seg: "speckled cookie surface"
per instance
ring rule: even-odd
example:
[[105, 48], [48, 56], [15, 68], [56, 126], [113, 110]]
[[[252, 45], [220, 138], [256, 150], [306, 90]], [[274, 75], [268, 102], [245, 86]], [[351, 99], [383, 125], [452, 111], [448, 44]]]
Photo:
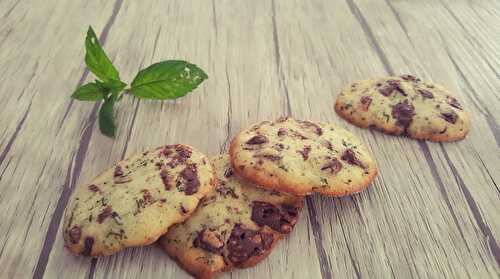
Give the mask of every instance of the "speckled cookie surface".
[[299, 195], [306, 195], [314, 192], [334, 196], [341, 196], [358, 192], [367, 187], [377, 174], [376, 164], [369, 151], [354, 135], [343, 129], [332, 124], [301, 121], [290, 118], [282, 118], [273, 122], [269, 121], [262, 122], [242, 131], [233, 138], [230, 148], [231, 162], [236, 172], [243, 177], [268, 189], [287, 192]]
[[365, 128], [371, 127], [393, 135], [406, 135], [412, 138], [436, 141], [452, 141], [463, 139], [470, 129], [470, 122], [469, 117], [458, 100], [454, 98], [450, 92], [442, 86], [421, 81], [419, 78], [408, 75], [369, 79], [355, 82], [347, 86], [336, 99], [335, 111], [343, 118], [357, 126]]
[[113, 167], [107, 170], [89, 183], [79, 186], [74, 193], [65, 213], [63, 232], [65, 245], [71, 252], [88, 256], [110, 255], [126, 247], [147, 245], [155, 241], [166, 232], [171, 225], [181, 222], [190, 216], [196, 208], [200, 200], [215, 188], [216, 178], [213, 167], [206, 156], [189, 146], [183, 145], [170, 145], [136, 155], [119, 162]]
[[212, 160], [218, 176], [218, 184], [213, 192], [204, 199], [196, 211], [186, 222], [174, 226], [160, 239], [160, 243], [168, 254], [179, 262], [182, 267], [197, 278], [212, 278], [218, 273], [229, 270], [233, 267], [249, 267], [255, 265], [266, 257], [278, 240], [291, 231], [297, 220], [299, 208], [303, 205], [300, 198], [287, 194], [275, 192], [259, 188], [237, 177], [230, 165], [228, 155], [221, 155]]

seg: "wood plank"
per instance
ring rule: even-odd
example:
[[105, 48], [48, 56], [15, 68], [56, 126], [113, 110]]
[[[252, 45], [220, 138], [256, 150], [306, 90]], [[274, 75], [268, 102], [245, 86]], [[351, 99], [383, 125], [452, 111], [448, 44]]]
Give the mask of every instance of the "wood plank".
[[101, 28], [109, 18], [112, 5], [98, 5], [105, 10], [98, 10], [96, 3], [59, 3], [59, 1], [48, 1], [36, 9], [26, 9], [30, 4], [20, 0], [2, 19], [2, 27], [9, 30], [2, 38], [0, 61], [2, 68], [0, 87], [4, 107], [0, 114], [1, 140], [0, 185], [1, 222], [0, 227], [0, 264], [2, 268], [2, 275], [11, 278], [30, 277], [35, 271], [43, 247], [51, 242], [45, 239], [46, 232], [50, 229], [51, 219], [57, 207], [59, 197], [78, 173], [77, 165], [85, 152], [78, 152], [81, 133], [85, 128], [92, 105], [86, 105], [73, 109], [70, 115], [64, 115], [70, 103], [69, 95], [75, 87], [77, 79], [83, 72], [82, 36], [87, 28], [80, 23], [91, 21]]
[[[116, 63], [131, 77], [142, 64], [147, 65], [158, 60], [181, 57], [197, 63], [208, 71], [209, 78], [197, 92], [173, 102], [135, 101], [126, 98], [120, 106], [119, 119], [120, 125], [134, 122], [129, 131], [121, 130], [112, 145], [99, 135], [94, 135], [90, 141], [88, 155], [83, 167], [81, 183], [114, 161], [138, 151], [165, 144], [181, 142], [190, 144], [209, 154], [214, 155], [224, 151], [229, 137], [240, 129], [256, 121], [275, 118], [286, 113], [286, 99], [275, 82], [277, 73], [273, 46], [267, 43], [273, 40], [272, 23], [266, 11], [270, 6], [264, 2], [253, 3], [241, 1], [232, 5], [204, 1], [169, 3], [157, 1], [149, 3], [126, 2], [117, 18], [117, 26], [122, 26], [111, 34], [108, 43], [115, 47], [117, 53], [132, 53], [134, 57], [117, 57]], [[157, 247], [130, 249], [113, 256], [96, 260], [85, 260], [72, 256], [62, 248], [62, 238], [58, 237], [51, 254], [45, 276], [49, 278], [73, 276], [95, 278], [105, 278], [111, 276], [122, 278], [157, 278], [159, 273], [168, 278], [190, 278]], [[290, 238], [282, 242], [265, 262], [251, 269], [233, 272], [222, 277], [241, 276], [256, 277], [269, 276], [276, 277], [282, 274], [303, 278], [309, 275], [316, 278], [321, 277], [313, 236], [307, 233], [311, 230], [305, 209], [302, 220]], [[308, 269], [301, 265], [305, 254], [308, 260]], [[144, 39], [135, 40], [137, 32], [143, 34]], [[125, 46], [118, 44], [124, 41], [131, 42]], [[131, 110], [137, 102], [137, 112]], [[166, 10], [170, 16], [165, 18]], [[152, 125], [155, 132], [151, 133]]]
[[[325, 230], [326, 238], [331, 239], [339, 235], [345, 235], [347, 245], [327, 244], [330, 258], [352, 258], [359, 276], [380, 277], [391, 272], [397, 277], [403, 274], [424, 277], [446, 276], [459, 277], [465, 274], [480, 274], [491, 277], [495, 275], [495, 260], [482, 237], [476, 237], [476, 223], [474, 213], [467, 205], [467, 197], [462, 192], [465, 188], [452, 180], [444, 180], [455, 187], [451, 189], [441, 189], [443, 177], [454, 177], [447, 160], [440, 162], [446, 170], [437, 172], [432, 169], [436, 164], [428, 165], [434, 158], [419, 149], [430, 150], [427, 144], [409, 140], [384, 136], [347, 126], [368, 141], [378, 159], [382, 176], [378, 178], [373, 189], [354, 198], [356, 202], [345, 199], [332, 203], [328, 198], [320, 200], [326, 220], [332, 217], [325, 212], [337, 212], [341, 221], [330, 220], [331, 233]], [[293, 115], [332, 121], [333, 116], [323, 113], [331, 109], [336, 92], [346, 83], [358, 77], [364, 78], [385, 73], [413, 72], [427, 78], [426, 71], [432, 71], [420, 62], [398, 21], [386, 4], [372, 1], [347, 1], [347, 5], [320, 1], [308, 3], [297, 3], [291, 8], [284, 4], [278, 9], [282, 19], [283, 41], [290, 43], [285, 46], [283, 60], [287, 62], [285, 78], [290, 92]], [[498, 196], [486, 181], [481, 181], [483, 188], [492, 196], [488, 199], [480, 198], [491, 215], [497, 214], [493, 207]], [[431, 146], [432, 154], [445, 156], [445, 152], [438, 147]], [[479, 168], [468, 169], [477, 176], [485, 177]], [[333, 263], [334, 275], [343, 269], [341, 264]], [[351, 222], [353, 215], [358, 215], [360, 220], [358, 227]], [[436, 248], [429, 251], [428, 247], [454, 247], [449, 250]], [[467, 216], [465, 222], [452, 216]], [[346, 33], [334, 28], [342, 24]], [[352, 208], [351, 211], [332, 210], [338, 208]], [[295, 21], [296, 16], [310, 21]], [[411, 8], [421, 12], [412, 1]], [[312, 99], [321, 99], [325, 101], [319, 104]], [[355, 59], [358, 52], [364, 59]], [[400, 189], [394, 189], [396, 185], [406, 186]], [[384, 204], [389, 200], [391, 204], [384, 208]], [[306, 95], [297, 93], [308, 90]], [[337, 77], [342, 78], [347, 75], [340, 83]], [[384, 216], [387, 220], [380, 220], [380, 216]], [[496, 222], [489, 218], [490, 224]], [[321, 62], [329, 61], [330, 65]]]
[[[431, 278], [497, 278], [500, 274], [500, 224], [498, 205], [500, 201], [500, 55], [499, 1], [413, 0], [354, 0], [188, 1], [88, 1], [76, 3], [47, 0], [42, 4], [24, 0], [2, 0], [0, 7], [0, 97], [4, 106], [0, 118], [0, 278], [158, 278], [191, 278], [156, 246], [130, 249], [111, 257], [96, 259], [72, 256], [63, 247], [61, 224], [63, 210], [74, 187], [88, 180], [117, 160], [140, 151], [175, 142], [188, 143], [211, 155], [225, 151], [232, 135], [253, 122], [288, 115], [300, 118], [335, 122], [356, 134], [371, 147], [378, 161], [380, 174], [371, 189], [352, 197], [341, 198], [309, 197], [299, 223], [291, 236], [280, 244], [268, 259], [254, 268], [232, 272], [220, 277], [275, 278], [362, 278], [412, 277]], [[388, 136], [349, 125], [335, 114], [332, 107], [336, 95], [347, 82], [372, 76], [406, 72], [446, 85], [464, 101], [472, 115], [473, 128], [466, 140], [456, 143], [438, 144]], [[176, 101], [159, 102], [125, 98], [118, 106], [118, 135], [114, 141], [101, 135], [96, 124], [97, 104], [70, 101], [69, 95], [77, 85], [92, 79], [83, 63], [83, 36], [89, 22], [101, 35], [101, 40], [125, 80], [131, 80], [138, 70], [156, 61], [173, 58], [187, 59], [207, 70], [209, 78], [196, 92]]]

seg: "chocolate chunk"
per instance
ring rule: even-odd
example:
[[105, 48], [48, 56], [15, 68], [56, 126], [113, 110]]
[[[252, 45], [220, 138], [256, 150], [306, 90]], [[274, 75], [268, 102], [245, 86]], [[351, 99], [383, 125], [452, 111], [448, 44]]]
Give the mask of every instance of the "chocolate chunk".
[[322, 128], [318, 125], [309, 121], [299, 121], [302, 125], [302, 127], [307, 128], [313, 128], [315, 133], [319, 136], [321, 136], [323, 133]]
[[179, 209], [182, 214], [184, 214], [188, 213], [188, 211], [181, 203]]
[[119, 177], [124, 175], [124, 173], [121, 166], [119, 165], [118, 164], [115, 168], [114, 173], [114, 177]]
[[255, 136], [254, 136], [247, 141], [246, 144], [253, 145], [267, 143], [268, 141], [266, 137], [262, 135], [257, 135]]
[[271, 234], [247, 229], [243, 229], [239, 223], [233, 229], [229, 238], [227, 242], [228, 254], [228, 260], [236, 264], [241, 263], [249, 259], [250, 257], [258, 255], [262, 253], [266, 250], [270, 248], [273, 242], [273, 237]]
[[453, 107], [457, 108], [457, 109], [461, 110], [463, 109], [461, 104], [458, 101], [458, 100], [451, 96], [446, 96], [446, 102]]
[[186, 163], [186, 162], [192, 155], [192, 151], [189, 147], [182, 145], [176, 144], [178, 145], [169, 146], [165, 147], [164, 154], [167, 154], [167, 150], [169, 154], [170, 155], [166, 155], [167, 157], [174, 153], [170, 150], [175, 149], [176, 153], [172, 158], [167, 164], [169, 167], [174, 168], [179, 165]]
[[167, 146], [163, 149], [162, 154], [166, 157], [168, 157], [174, 153], [174, 152], [172, 148], [172, 146]]
[[90, 191], [94, 192], [98, 192], [100, 193], [101, 191], [97, 185], [91, 184], [93, 185], [89, 185], [88, 188]]
[[240, 197], [235, 193], [235, 191], [234, 187], [231, 187], [227, 185], [224, 181], [220, 181], [218, 185], [216, 186], [216, 190], [220, 195], [224, 197], [231, 196], [231, 197], [236, 199]]
[[278, 231], [282, 233], [289, 233], [297, 221], [298, 214], [298, 210], [290, 206], [286, 206], [281, 209], [269, 203], [263, 202], [254, 201], [252, 204], [252, 213], [251, 218], [254, 222], [260, 226], [268, 226], [274, 230]]
[[356, 165], [362, 167], [364, 167], [363, 166], [362, 162], [358, 159], [357, 158], [355, 153], [352, 149], [348, 149], [344, 151], [341, 157], [341, 160], [343, 160], [352, 165]]
[[279, 128], [278, 132], [277, 133], [277, 134], [279, 137], [287, 135], [288, 133], [287, 129], [283, 128]]
[[383, 86], [385, 87], [379, 88], [379, 92], [383, 95], [386, 96], [390, 96], [394, 90], [395, 90], [404, 96], [407, 96], [406, 92], [402, 89], [400, 82], [397, 80], [387, 80], [387, 85]]
[[164, 186], [167, 191], [171, 189], [170, 180], [170, 176], [168, 174], [167, 170], [163, 169], [160, 172], [160, 176], [164, 185]]
[[254, 154], [253, 157], [256, 158], [262, 158], [272, 161], [278, 161], [282, 159], [282, 157], [278, 155], [266, 154]]
[[229, 169], [226, 169], [224, 173], [224, 177], [228, 178], [232, 176], [234, 172], [232, 168], [227, 168]]
[[362, 96], [360, 100], [362, 109], [365, 111], [367, 111], [368, 110], [370, 105], [372, 101], [372, 98], [369, 96]]
[[296, 151], [301, 154], [303, 158], [304, 162], [305, 161], [308, 159], [310, 151], [311, 151], [311, 147], [309, 146], [303, 146], [305, 147], [301, 150]]
[[94, 238], [92, 237], [86, 237], [84, 241], [84, 250], [82, 251], [82, 255], [86, 256], [90, 256], [92, 251], [92, 249], [94, 242]]
[[199, 232], [197, 237], [194, 239], [193, 244], [194, 247], [202, 249], [212, 253], [220, 254], [224, 245], [224, 244], [220, 238], [214, 232], [204, 229], [203, 231]]
[[404, 101], [397, 104], [392, 107], [392, 116], [397, 120], [396, 123], [398, 125], [405, 128], [405, 129], [409, 126], [412, 121], [415, 114], [413, 105], [409, 104], [407, 100]]
[[446, 121], [450, 123], [455, 124], [458, 118], [458, 116], [455, 112], [451, 111], [452, 112], [445, 112], [441, 113], [441, 117]]
[[403, 80], [416, 82], [420, 82], [420, 79], [412, 75], [406, 74], [400, 76]]
[[331, 151], [333, 150], [333, 146], [331, 142], [327, 140], [323, 140], [325, 141], [322, 141], [322, 145], [327, 148], [327, 149]]
[[434, 97], [433, 93], [427, 90], [423, 89], [419, 89], [418, 92], [425, 98], [430, 98], [430, 99], [434, 98]]
[[407, 96], [406, 92], [402, 89], [401, 84], [399, 80], [389, 80], [387, 81], [389, 85], [390, 86], [395, 90], [404, 96]]
[[333, 158], [324, 165], [321, 169], [322, 170], [330, 170], [332, 174], [337, 174], [342, 168], [342, 163], [338, 160], [339, 159]]
[[282, 151], [283, 150], [285, 146], [281, 143], [278, 143], [274, 145], [273, 148], [278, 151]]
[[175, 145], [175, 149], [180, 157], [187, 159], [191, 157], [192, 155], [192, 151], [189, 147], [182, 145]]
[[81, 235], [81, 228], [77, 226], [73, 226], [69, 231], [69, 238], [71, 242], [71, 243], [76, 244], [80, 241]]
[[307, 139], [308, 139], [307, 137], [296, 131], [294, 131], [293, 134], [293, 136], [297, 138], [302, 140]]
[[391, 95], [394, 89], [389, 85], [387, 85], [378, 89], [381, 94], [387, 97]]
[[150, 190], [144, 189], [141, 191], [143, 194], [143, 199], [146, 204], [150, 204], [154, 203], [154, 199], [150, 192], [148, 191]]
[[97, 220], [99, 224], [100, 222], [100, 224], [104, 222], [106, 218], [107, 218], [112, 215], [113, 212], [111, 206], [108, 206], [98, 215]]
[[178, 180], [184, 180], [180, 182], [182, 183], [180, 184], [184, 185], [184, 193], [187, 195], [191, 195], [197, 192], [199, 188], [200, 184], [197, 174], [197, 169], [195, 165], [188, 165], [185, 169], [180, 172]]

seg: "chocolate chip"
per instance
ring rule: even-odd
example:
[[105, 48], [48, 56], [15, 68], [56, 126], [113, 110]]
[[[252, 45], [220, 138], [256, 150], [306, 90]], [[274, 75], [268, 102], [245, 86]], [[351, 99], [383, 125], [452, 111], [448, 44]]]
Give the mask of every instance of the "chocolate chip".
[[170, 176], [168, 174], [167, 170], [163, 169], [160, 172], [160, 176], [164, 185], [164, 186], [167, 191], [171, 189], [170, 180]]
[[342, 163], [338, 160], [339, 159], [333, 158], [324, 165], [321, 169], [322, 170], [330, 170], [332, 174], [337, 174], [342, 168]]
[[77, 226], [73, 226], [69, 231], [69, 238], [71, 242], [71, 243], [76, 244], [80, 241], [81, 235], [81, 228]]
[[141, 191], [143, 194], [143, 199], [146, 204], [150, 204], [154, 203], [154, 199], [150, 192], [148, 191], [150, 190], [144, 189]]
[[179, 209], [182, 214], [184, 214], [188, 213], [188, 211], [181, 203]]
[[175, 145], [175, 149], [180, 157], [187, 159], [191, 157], [192, 155], [192, 151], [189, 147], [182, 145]]
[[322, 128], [318, 125], [309, 121], [299, 121], [302, 125], [302, 127], [307, 128], [313, 128], [315, 133], [319, 136], [321, 136], [323, 133]]
[[94, 238], [92, 237], [86, 237], [84, 241], [84, 250], [82, 251], [82, 255], [86, 256], [90, 256], [92, 251], [92, 249], [94, 242]]
[[394, 89], [389, 85], [387, 85], [378, 89], [381, 94], [387, 97], [391, 95]]
[[118, 164], [115, 168], [114, 173], [114, 177], [116, 177], [123, 176], [124, 174], [124, 173], [121, 166], [119, 165]]
[[246, 144], [253, 145], [267, 143], [268, 141], [266, 137], [262, 135], [257, 135], [255, 136], [254, 136], [247, 141]]
[[196, 238], [194, 239], [193, 244], [194, 247], [199, 248], [205, 250], [209, 252], [218, 254], [222, 253], [222, 249], [224, 245], [224, 244], [220, 238], [213, 232], [205, 229], [198, 233], [198, 234]]
[[379, 88], [379, 92], [386, 97], [391, 95], [394, 90], [395, 90], [404, 96], [407, 96], [406, 92], [402, 89], [400, 82], [401, 81], [395, 80], [388, 80], [387, 83], [388, 84], [381, 88]]
[[246, 229], [243, 229], [239, 223], [233, 229], [229, 238], [227, 242], [228, 254], [228, 260], [236, 264], [241, 263], [249, 259], [250, 257], [258, 255], [262, 253], [266, 250], [270, 248], [273, 242], [273, 238], [272, 234]]
[[200, 183], [197, 174], [197, 169], [195, 165], [188, 165], [185, 169], [180, 172], [178, 180], [178, 182], [179, 180], [183, 186], [184, 184], [184, 193], [187, 195], [191, 195], [197, 192], [200, 185]]
[[446, 102], [453, 107], [457, 108], [457, 109], [461, 110], [463, 109], [461, 104], [459, 103], [457, 99], [451, 96], [446, 96]]
[[302, 155], [304, 161], [306, 161], [308, 158], [309, 154], [311, 150], [311, 147], [309, 146], [303, 146], [305, 147], [301, 150], [298, 150], [297, 152]]
[[406, 92], [402, 89], [401, 84], [399, 80], [387, 80], [388, 84], [395, 90], [404, 96], [407, 96]]
[[224, 173], [224, 177], [228, 178], [232, 176], [234, 172], [232, 168], [227, 168], [229, 169], [226, 169]]
[[289, 233], [297, 221], [298, 214], [298, 210], [290, 206], [287, 206], [280, 209], [280, 208], [276, 206], [269, 203], [264, 202], [254, 201], [252, 204], [252, 213], [251, 218], [254, 222], [260, 226], [268, 226], [274, 230], [278, 231], [282, 233]]
[[296, 131], [294, 131], [293, 134], [293, 136], [297, 138], [302, 140], [307, 139], [308, 139], [307, 137]]
[[98, 216], [97, 218], [97, 222], [101, 224], [102, 223], [110, 216], [111, 216], [113, 212], [111, 206], [107, 206]]
[[369, 96], [362, 96], [360, 100], [362, 109], [365, 111], [367, 111], [368, 110], [370, 105], [372, 101], [372, 98]]
[[441, 113], [441, 117], [446, 121], [450, 123], [455, 124], [458, 118], [458, 116], [455, 112], [451, 111], [452, 112], [447, 112]]
[[284, 136], [288, 134], [288, 133], [287, 129], [283, 128], [279, 128], [278, 133], [277, 131], [277, 135], [281, 137], [282, 136]]
[[278, 155], [266, 154], [254, 154], [253, 157], [256, 158], [262, 158], [272, 161], [278, 161], [282, 159], [282, 157]]
[[325, 141], [322, 141], [322, 145], [327, 148], [327, 149], [331, 151], [333, 150], [333, 146], [331, 142], [327, 140], [323, 140]]
[[101, 191], [97, 185], [93, 184], [91, 185], [89, 185], [88, 188], [90, 191], [95, 192], [101, 192]]
[[431, 99], [435, 97], [434, 96], [433, 93], [427, 90], [423, 89], [419, 89], [418, 91], [422, 96], [422, 97]]
[[415, 114], [413, 105], [409, 104], [407, 100], [404, 101], [397, 104], [392, 107], [392, 116], [397, 120], [396, 123], [397, 125], [405, 128], [405, 129], [409, 126], [412, 121]]
[[355, 165], [362, 167], [363, 167], [363, 165], [361, 161], [357, 158], [355, 153], [352, 149], [348, 149], [344, 151], [341, 157], [341, 160], [343, 160], [347, 162], [348, 164]]
[[416, 82], [420, 82], [420, 79], [412, 75], [406, 74], [400, 76], [403, 80]]
[[225, 198], [225, 197], [230, 196], [235, 199], [238, 199], [239, 197], [235, 192], [235, 191], [234, 187], [231, 187], [227, 185], [224, 181], [220, 181], [218, 185], [216, 186], [216, 190], [219, 194]]

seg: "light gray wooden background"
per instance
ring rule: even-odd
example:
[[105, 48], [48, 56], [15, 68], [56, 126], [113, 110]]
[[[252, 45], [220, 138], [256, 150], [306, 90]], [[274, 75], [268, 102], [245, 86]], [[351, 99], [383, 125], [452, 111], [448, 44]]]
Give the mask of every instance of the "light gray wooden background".
[[[356, 196], [343, 198], [311, 197], [293, 234], [279, 245], [270, 257], [255, 268], [235, 271], [221, 277], [229, 278], [498, 278], [500, 271], [500, 0], [468, 0], [433, 1], [429, 0], [307, 0], [245, 1], [241, 0], [183, 1], [146, 0], [141, 1], [105, 0], [70, 1], [50, 0], [0, 0], [0, 278], [190, 278], [157, 247], [130, 249], [111, 257], [96, 259], [71, 256], [64, 248], [61, 233], [61, 217], [72, 190], [118, 160], [136, 152], [171, 143], [188, 143], [211, 155], [223, 152], [229, 139], [240, 129], [254, 122], [289, 114], [297, 118], [335, 122], [356, 134], [374, 151], [381, 173], [368, 190]], [[332, 107], [336, 95], [347, 82], [372, 76], [411, 73], [448, 86], [471, 112], [473, 124], [471, 134], [461, 142], [440, 144], [393, 137], [348, 125], [335, 114]], [[164, 59], [181, 58], [194, 62], [207, 71], [209, 78], [196, 92], [176, 101], [158, 102], [125, 98], [118, 106], [119, 131], [115, 140], [101, 136], [96, 123], [97, 104], [71, 101], [69, 96], [77, 86], [94, 78], [85, 70], [83, 40], [89, 23], [96, 29], [105, 48], [127, 82], [140, 68]]]

